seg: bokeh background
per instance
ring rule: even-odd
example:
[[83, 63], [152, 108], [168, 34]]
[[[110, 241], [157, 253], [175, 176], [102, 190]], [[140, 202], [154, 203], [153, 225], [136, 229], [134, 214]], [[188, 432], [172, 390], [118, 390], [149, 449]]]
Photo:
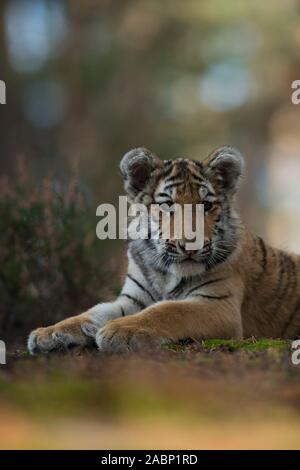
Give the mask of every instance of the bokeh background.
[[118, 242], [99, 242], [95, 238], [96, 206], [102, 202], [115, 202], [122, 189], [118, 166], [121, 155], [134, 146], [147, 146], [165, 159], [184, 155], [200, 160], [219, 145], [230, 144], [238, 147], [247, 158], [247, 176], [241, 189], [240, 204], [246, 224], [277, 246], [300, 252], [300, 161], [299, 156], [300, 108], [291, 103], [291, 82], [300, 78], [300, 1], [294, 0], [265, 2], [236, 0], [141, 1], [133, 0], [2, 0], [0, 6], [0, 29], [1, 77], [7, 85], [7, 105], [0, 105], [1, 211], [1, 266], [0, 292], [5, 300], [1, 303], [2, 326], [9, 330], [11, 324], [19, 328], [24, 320], [50, 321], [89, 306], [95, 301], [117, 291], [123, 246]]
[[73, 351], [29, 358], [25, 352], [26, 336], [32, 328], [49, 324], [117, 295], [125, 260], [124, 242], [100, 241], [96, 238], [96, 207], [103, 202], [116, 203], [122, 187], [118, 166], [121, 155], [134, 146], [146, 146], [165, 159], [184, 155], [201, 160], [218, 145], [229, 144], [238, 147], [247, 159], [247, 175], [241, 188], [239, 203], [244, 218], [249, 227], [277, 246], [300, 252], [300, 107], [291, 103], [292, 82], [300, 78], [300, 2], [296, 0], [163, 0], [0, 0], [0, 79], [6, 82], [6, 105], [0, 105], [0, 336], [7, 344], [7, 365], [0, 367], [0, 406], [2, 418], [0, 448], [299, 448], [299, 367], [291, 366], [288, 342], [261, 343], [252, 338], [244, 344], [196, 344], [139, 356], [111, 357], [96, 351]]

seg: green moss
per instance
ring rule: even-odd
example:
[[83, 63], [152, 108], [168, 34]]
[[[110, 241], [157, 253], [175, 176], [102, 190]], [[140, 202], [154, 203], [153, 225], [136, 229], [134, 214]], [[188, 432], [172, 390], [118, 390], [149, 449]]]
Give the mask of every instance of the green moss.
[[168, 350], [176, 352], [181, 352], [185, 350], [184, 345], [183, 345], [179, 343], [171, 343], [162, 346], [162, 349]]
[[26, 350], [17, 350], [14, 352], [7, 352], [7, 358], [30, 358], [31, 356], [31, 354]]
[[[263, 338], [261, 339], [250, 338], [250, 339], [239, 341], [232, 340], [216, 339], [204, 340], [198, 343], [203, 349], [212, 351], [219, 350], [226, 350], [230, 351], [243, 350], [260, 352], [265, 351], [270, 349], [282, 351], [286, 350], [290, 348], [290, 341], [288, 340]], [[172, 351], [177, 352], [183, 352], [189, 347], [190, 343], [187, 344], [183, 343], [170, 343], [162, 347], [163, 349]]]
[[253, 338], [245, 340], [239, 341], [218, 339], [204, 340], [202, 342], [202, 346], [206, 349], [213, 350], [226, 348], [230, 351], [234, 351], [244, 349], [244, 350], [260, 352], [270, 349], [285, 350], [289, 349], [290, 345], [290, 341], [286, 340], [276, 339], [266, 339], [268, 338], [257, 339], [257, 340]]

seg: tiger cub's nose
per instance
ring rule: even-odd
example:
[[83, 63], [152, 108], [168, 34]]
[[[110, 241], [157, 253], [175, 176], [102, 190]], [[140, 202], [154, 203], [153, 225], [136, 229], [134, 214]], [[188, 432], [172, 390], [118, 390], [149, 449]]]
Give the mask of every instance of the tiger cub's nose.
[[192, 250], [191, 249], [187, 249], [187, 245], [191, 242], [182, 241], [180, 241], [179, 240], [178, 245], [181, 251], [185, 254], [189, 255], [189, 256], [194, 254], [198, 252], [200, 250], [196, 249]]

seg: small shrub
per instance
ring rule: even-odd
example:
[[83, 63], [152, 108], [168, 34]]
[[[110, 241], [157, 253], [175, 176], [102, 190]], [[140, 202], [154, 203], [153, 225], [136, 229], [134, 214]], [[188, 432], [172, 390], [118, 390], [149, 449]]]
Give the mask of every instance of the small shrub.
[[36, 185], [20, 160], [17, 173], [13, 180], [3, 176], [0, 181], [0, 314], [1, 339], [16, 336], [24, 339], [30, 328], [48, 324], [72, 314], [76, 314], [97, 302], [111, 290], [116, 288], [116, 284], [110, 286], [107, 280], [108, 267], [105, 266], [105, 283], [104, 279], [104, 256], [102, 243], [95, 236], [95, 210], [87, 205], [75, 173], [65, 187], [53, 176], [45, 178], [40, 185]]

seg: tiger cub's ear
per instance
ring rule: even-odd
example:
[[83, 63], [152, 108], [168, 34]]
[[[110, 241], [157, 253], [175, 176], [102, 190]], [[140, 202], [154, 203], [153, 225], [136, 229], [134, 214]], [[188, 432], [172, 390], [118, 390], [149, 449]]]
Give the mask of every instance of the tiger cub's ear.
[[244, 159], [240, 152], [232, 147], [228, 146], [224, 146], [217, 149], [203, 162], [206, 174], [220, 189], [230, 192], [235, 192], [244, 170]]
[[131, 150], [124, 155], [121, 161], [120, 166], [121, 173], [123, 177], [125, 189], [130, 196], [135, 197], [139, 192], [143, 191], [155, 171], [163, 165], [162, 161], [155, 155], [145, 148], [140, 147]]

